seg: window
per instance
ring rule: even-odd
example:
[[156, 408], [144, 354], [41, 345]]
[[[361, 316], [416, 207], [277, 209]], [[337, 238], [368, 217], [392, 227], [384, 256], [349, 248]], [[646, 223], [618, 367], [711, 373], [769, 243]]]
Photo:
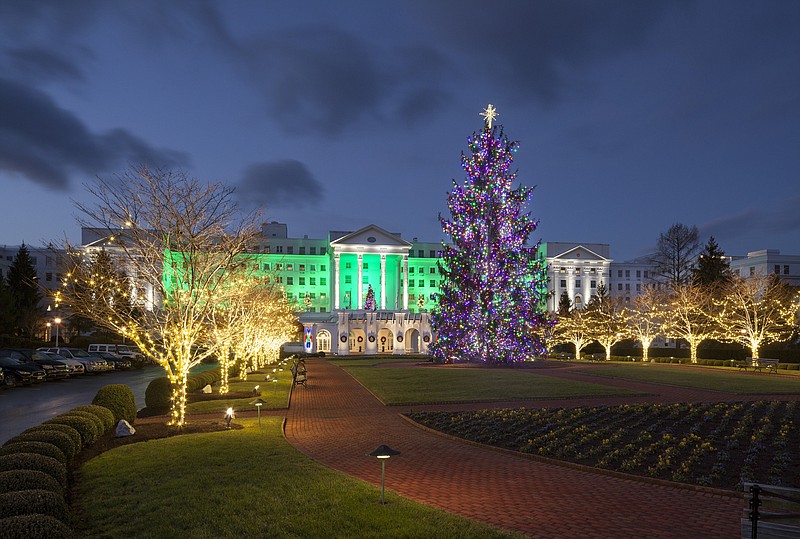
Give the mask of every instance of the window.
[[649, 273], [646, 269], [644, 272], [644, 277], [645, 279], [649, 278]]
[[630, 278], [630, 270], [625, 270], [625, 276], [626, 278]]
[[636, 272], [636, 276], [637, 278], [641, 278], [641, 270], [637, 270]]
[[626, 291], [630, 291], [630, 284], [628, 283], [625, 284], [625, 289]]
[[618, 291], [620, 291], [624, 288], [623, 287], [622, 283], [618, 283]]
[[282, 271], [283, 269], [283, 265], [279, 263], [278, 265], [277, 263], [275, 267], [276, 271]]
[[326, 293], [320, 293], [320, 299], [325, 300], [327, 296], [326, 297]]
[[413, 294], [409, 294], [409, 301], [413, 301], [415, 299], [415, 295]]
[[369, 279], [367, 275], [363, 275], [362, 278], [362, 284], [369, 284]]
[[[313, 264], [310, 265], [310, 270], [311, 272], [315, 272], [316, 270], [316, 266]], [[324, 267], [323, 268], [324, 270]]]
[[575, 269], [575, 275], [581, 275], [581, 268], [579, 267]]
[[299, 249], [299, 254], [304, 255], [305, 253], [305, 248], [304, 246], [300, 246]]
[[316, 247], [312, 246], [311, 248], [310, 246], [310, 254], [312, 255], [316, 255]]
[[283, 246], [278, 245], [276, 246], [275, 247], [275, 253], [283, 253]]
[[780, 274], [780, 265], [776, 264], [774, 266], [774, 273], [776, 274]]
[[313, 292], [309, 293], [310, 300], [311, 299], [316, 299], [316, 294]]
[[641, 292], [641, 283], [637, 283], [636, 286], [636, 290], [637, 292]]
[[[320, 280], [320, 285], [325, 286], [326, 284], [326, 279], [325, 277], [321, 277]], [[313, 282], [313, 277], [312, 280]]]
[[266, 263], [264, 264], [263, 265], [263, 270], [265, 271], [269, 271], [270, 269], [270, 265]]
[[299, 285], [305, 285], [305, 277], [301, 277], [303, 276], [299, 277]]
[[264, 253], [269, 254], [270, 252], [270, 248], [269, 246], [265, 246], [264, 249]]
[[276, 282], [280, 284], [284, 283], [283, 282], [283, 278], [282, 276], [278, 276], [276, 279]]
[[581, 288], [581, 281], [580, 279], [576, 279], [575, 282], [575, 287], [577, 288]]
[[299, 271], [303, 272], [307, 269], [306, 268], [304, 264], [300, 264], [299, 267]]
[[559, 273], [563, 273], [562, 274], [566, 272], [566, 269], [562, 267], [559, 268]]
[[351, 284], [352, 282], [352, 276], [348, 275], [346, 275], [345, 278], [345, 284]]
[[286, 284], [289, 285], [293, 285], [293, 277], [289, 276], [286, 279]]
[[46, 275], [46, 279], [44, 279], [48, 282], [52, 281], [52, 274], [51, 272], [47, 272]]
[[423, 256], [424, 258], [424, 250], [420, 249], [418, 251], [418, 257], [422, 258]]
[[289, 271], [293, 271], [293, 264], [287, 264], [286, 266], [286, 270]]
[[596, 280], [591, 280], [590, 283], [590, 288], [595, 289], [597, 285], [596, 284]]
[[566, 288], [566, 279], [561, 279], [560, 282], [560, 287], [562, 288]]
[[[326, 270], [326, 265], [321, 265], [320, 267], [320, 271], [325, 272]], [[312, 267], [312, 272], [313, 270], [313, 265]]]
[[436, 272], [436, 267], [430, 267], [429, 272], [431, 274], [435, 274]]
[[409, 287], [413, 287], [415, 286], [415, 282], [412, 278], [410, 281], [409, 279]]
[[310, 277], [310, 285], [315, 286], [316, 284], [316, 278], [314, 277]]
[[362, 264], [362, 268], [364, 269], [368, 269], [369, 267], [367, 262], [363, 262]]
[[294, 250], [293, 246], [288, 246], [287, 249], [287, 254], [293, 254]]
[[286, 294], [287, 298], [288, 299], [292, 299], [293, 297], [293, 293], [290, 292]]
[[784, 275], [789, 275], [790, 271], [789, 265], [784, 265], [783, 267], [783, 271]]
[[345, 264], [345, 268], [347, 269], [351, 269], [351, 262], [346, 262]]
[[622, 270], [618, 270], [618, 278], [621, 278], [623, 273]]
[[409, 267], [409, 273], [412, 273], [413, 274], [415, 270], [414, 267]]
[[431, 258], [435, 258], [436, 256], [436, 251], [434, 250], [430, 250], [429, 255]]
[[429, 286], [431, 287], [435, 287], [436, 285], [436, 281], [434, 280], [430, 280], [429, 282]]

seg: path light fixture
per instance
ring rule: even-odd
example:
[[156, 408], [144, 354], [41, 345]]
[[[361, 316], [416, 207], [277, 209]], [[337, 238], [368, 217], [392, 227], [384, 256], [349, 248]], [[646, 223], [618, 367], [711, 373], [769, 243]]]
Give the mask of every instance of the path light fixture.
[[255, 399], [249, 403], [255, 405], [257, 409], [258, 419], [258, 424], [260, 428], [261, 426], [260, 408], [267, 402], [265, 401], [259, 397], [259, 398]]
[[372, 456], [378, 458], [381, 462], [381, 505], [385, 504], [385, 499], [384, 495], [385, 487], [385, 463], [390, 457], [400, 455], [399, 451], [395, 450], [384, 444], [367, 454], [367, 456]]
[[273, 393], [276, 393], [277, 391], [277, 381], [278, 383], [277, 377], [276, 379], [272, 379], [273, 385], [273, 389], [274, 387]]
[[257, 396], [260, 395], [259, 388], [260, 387], [259, 385], [255, 385], [252, 391], [253, 396]]
[[229, 407], [226, 412], [225, 416], [226, 426], [227, 429], [230, 429], [231, 420], [234, 418], [234, 411], [232, 407]]

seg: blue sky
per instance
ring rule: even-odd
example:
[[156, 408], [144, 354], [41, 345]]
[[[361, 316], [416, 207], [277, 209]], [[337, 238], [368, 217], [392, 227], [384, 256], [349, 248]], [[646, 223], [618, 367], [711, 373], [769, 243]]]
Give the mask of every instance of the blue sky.
[[515, 162], [520, 182], [536, 187], [529, 211], [541, 222], [532, 240], [610, 243], [612, 259], [624, 260], [650, 252], [660, 233], [676, 222], [699, 226], [703, 242], [712, 234], [729, 255], [768, 247], [800, 255], [800, 3], [792, 0], [607, 1], [518, 1], [278, 2], [7, 0], [0, 4], [0, 186], [5, 194], [0, 219], [0, 244], [40, 244], [53, 240], [80, 240], [73, 201], [91, 200], [84, 187], [97, 176], [108, 177], [138, 163], [183, 170], [203, 181], [220, 181], [234, 186], [244, 211], [260, 207], [265, 220], [287, 222], [292, 236], [325, 237], [328, 230], [354, 230], [371, 223], [422, 240], [444, 240], [438, 220], [453, 180], [464, 181], [459, 159], [469, 135], [482, 128], [481, 110], [492, 102], [508, 137], [521, 143]]

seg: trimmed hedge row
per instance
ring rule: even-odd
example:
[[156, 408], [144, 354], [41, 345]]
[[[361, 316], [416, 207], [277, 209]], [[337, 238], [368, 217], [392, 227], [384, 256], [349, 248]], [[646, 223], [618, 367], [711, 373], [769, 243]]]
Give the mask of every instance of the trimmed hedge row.
[[73, 537], [73, 532], [66, 524], [68, 516], [68, 507], [64, 498], [67, 486], [67, 466], [76, 454], [110, 431], [121, 418], [133, 423], [136, 413], [135, 400], [131, 391], [127, 386], [116, 384], [100, 388], [91, 405], [76, 407], [10, 439], [0, 449], [0, 537], [52, 538]]
[[[146, 407], [150, 410], [163, 411], [169, 410], [171, 403], [172, 387], [167, 377], [160, 377], [152, 380], [147, 387], [145, 394], [145, 401]], [[198, 374], [189, 376], [187, 380], [187, 392], [194, 392], [199, 390], [208, 385], [215, 383], [221, 379], [221, 368], [217, 367], [202, 372]]]

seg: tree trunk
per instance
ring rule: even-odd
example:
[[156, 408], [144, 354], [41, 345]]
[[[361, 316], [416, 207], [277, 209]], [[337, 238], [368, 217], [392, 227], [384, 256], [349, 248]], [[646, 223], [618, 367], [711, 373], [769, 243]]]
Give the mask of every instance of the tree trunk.
[[188, 373], [185, 371], [178, 374], [172, 382], [171, 413], [171, 419], [169, 424], [175, 426], [182, 427], [185, 423], [186, 392]]

